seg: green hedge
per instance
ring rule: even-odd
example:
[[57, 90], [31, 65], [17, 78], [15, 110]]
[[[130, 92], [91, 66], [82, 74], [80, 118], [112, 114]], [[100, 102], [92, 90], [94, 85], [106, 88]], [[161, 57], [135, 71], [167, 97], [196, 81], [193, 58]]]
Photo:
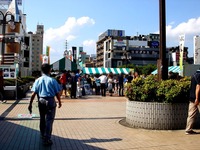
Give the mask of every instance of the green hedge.
[[[25, 77], [17, 78], [17, 84], [18, 86], [23, 85], [27, 83], [34, 82], [35, 80], [35, 78], [31, 76], [29, 76]], [[16, 79], [4, 79], [4, 85], [7, 86], [15, 86]]]
[[150, 75], [145, 78], [141, 78], [141, 77], [135, 79], [125, 87], [127, 87], [125, 94], [128, 99], [134, 101], [153, 102], [173, 103], [181, 103], [188, 102], [189, 100], [190, 81], [190, 77], [187, 77], [179, 79], [172, 79], [164, 80], [159, 82], [157, 79], [157, 76], [151, 75]]

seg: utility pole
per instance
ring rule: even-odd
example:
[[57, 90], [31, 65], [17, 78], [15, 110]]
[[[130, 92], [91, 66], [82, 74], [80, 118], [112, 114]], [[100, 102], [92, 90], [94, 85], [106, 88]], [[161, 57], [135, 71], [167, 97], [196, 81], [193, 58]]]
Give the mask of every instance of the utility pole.
[[159, 59], [157, 63], [158, 67], [158, 79], [159, 81], [168, 79], [168, 62], [166, 56], [166, 16], [165, 11], [166, 13], [165, 8], [165, 0], [159, 0], [159, 8], [160, 24], [160, 39], [159, 52], [160, 50], [159, 55]]

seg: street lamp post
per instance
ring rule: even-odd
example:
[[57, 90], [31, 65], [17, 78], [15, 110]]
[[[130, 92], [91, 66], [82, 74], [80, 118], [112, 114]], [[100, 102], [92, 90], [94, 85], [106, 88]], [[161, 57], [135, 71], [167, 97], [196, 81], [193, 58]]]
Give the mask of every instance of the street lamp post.
[[165, 4], [165, 0], [159, 0], [159, 8], [160, 24], [160, 47], [159, 45], [160, 52], [160, 56], [158, 62], [158, 79], [159, 81], [164, 80], [166, 80], [168, 77], [168, 62], [166, 56], [166, 19]]
[[[0, 22], [1, 26], [2, 24], [2, 39], [1, 43], [2, 41], [2, 46], [1, 53], [0, 53], [2, 58], [1, 59], [1, 64], [5, 63], [4, 62], [4, 58], [3, 57], [5, 53], [5, 36], [6, 24], [10, 23], [10, 28], [12, 28], [13, 30], [14, 26], [14, 17], [10, 12], [6, 12], [5, 14], [1, 11], [0, 10], [0, 15], [4, 16], [3, 17], [2, 21], [1, 19]], [[10, 20], [7, 21], [7, 16], [10, 16], [11, 17]]]
[[126, 67], [127, 69], [128, 61], [129, 60], [133, 57], [129, 56], [129, 53], [131, 52], [127, 51], [128, 50], [124, 47], [122, 48], [123, 52], [123, 56], [121, 58], [126, 61]]
[[21, 70], [20, 72], [21, 68], [20, 70], [21, 65], [24, 61], [24, 58], [22, 57], [21, 56], [19, 53], [14, 53], [14, 57], [15, 67], [16, 68], [15, 73], [16, 81], [15, 79], [16, 93], [16, 101], [18, 98], [18, 91], [17, 93], [18, 88], [18, 84], [17, 83], [18, 77], [20, 77], [20, 74]]

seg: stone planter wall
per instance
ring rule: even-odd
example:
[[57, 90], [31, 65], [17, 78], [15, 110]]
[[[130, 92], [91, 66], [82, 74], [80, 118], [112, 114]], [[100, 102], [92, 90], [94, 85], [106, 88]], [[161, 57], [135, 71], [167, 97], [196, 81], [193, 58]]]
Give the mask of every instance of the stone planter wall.
[[[6, 86], [4, 89], [5, 92], [4, 99], [8, 100], [12, 100], [16, 99], [16, 86]], [[31, 85], [33, 84], [31, 83], [27, 83], [26, 85], [22, 85], [18, 87], [18, 92], [17, 94], [18, 98], [22, 98], [26, 97], [26, 94], [28, 90], [29, 90]]]
[[180, 129], [184, 129], [186, 125], [187, 116], [188, 112], [188, 105], [187, 103], [179, 104], [169, 104], [163, 103], [147, 102], [143, 102], [131, 101], [127, 100], [126, 117], [126, 121], [130, 126], [138, 128], [152, 129], [161, 130], [169, 130]]

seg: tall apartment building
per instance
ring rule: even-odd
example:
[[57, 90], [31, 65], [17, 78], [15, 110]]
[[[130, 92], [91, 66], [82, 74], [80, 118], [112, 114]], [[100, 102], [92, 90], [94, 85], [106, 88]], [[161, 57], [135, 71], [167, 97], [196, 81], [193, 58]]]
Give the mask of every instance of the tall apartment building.
[[97, 50], [97, 61], [96, 65], [97, 67], [116, 68], [120, 66], [129, 64], [142, 65], [153, 64], [157, 64], [157, 60], [159, 57], [159, 34], [140, 35], [131, 37], [132, 36], [125, 36], [125, 31], [121, 30], [107, 30], [107, 31], [100, 35], [98, 40], [96, 44]]
[[32, 47], [31, 52], [32, 50], [31, 55], [32, 59], [31, 57], [32, 63], [31, 61], [32, 68], [32, 72], [37, 71], [41, 71], [41, 66], [42, 64], [41, 57], [43, 53], [43, 42], [44, 26], [42, 25], [37, 25], [37, 28], [36, 33], [32, 34], [30, 34], [31, 36], [30, 40], [31, 38], [30, 44], [31, 42], [31, 49]]

